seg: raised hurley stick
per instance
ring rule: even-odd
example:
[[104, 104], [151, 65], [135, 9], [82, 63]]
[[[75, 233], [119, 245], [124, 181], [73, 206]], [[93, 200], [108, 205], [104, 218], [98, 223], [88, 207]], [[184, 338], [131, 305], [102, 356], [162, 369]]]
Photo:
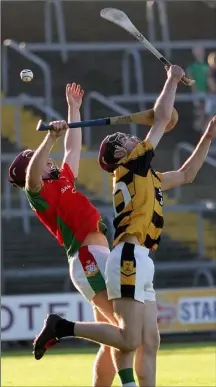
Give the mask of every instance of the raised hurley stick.
[[[123, 11], [113, 8], [106, 8], [101, 10], [100, 15], [103, 18], [121, 27], [131, 34], [132, 35], [150, 51], [151, 51], [153, 55], [157, 57], [165, 66], [166, 67], [170, 67], [172, 64], [144, 37], [134, 25], [128, 17]], [[194, 85], [195, 81], [184, 76], [181, 81], [183, 83], [188, 86]]]
[[[148, 126], [152, 126], [154, 122], [154, 109], [149, 109], [151, 110], [147, 110], [127, 115], [112, 117], [103, 118], [92, 120], [82, 121], [78, 122], [68, 123], [68, 128], [86, 127], [90, 127], [108, 125], [118, 125], [129, 124], [133, 123], [136, 124], [140, 124]], [[172, 114], [171, 119], [166, 129], [166, 133], [167, 132], [174, 128], [174, 127], [178, 121], [178, 113], [174, 107]], [[36, 130], [39, 131], [47, 131], [53, 129], [52, 125], [45, 125], [41, 119], [38, 123]]]

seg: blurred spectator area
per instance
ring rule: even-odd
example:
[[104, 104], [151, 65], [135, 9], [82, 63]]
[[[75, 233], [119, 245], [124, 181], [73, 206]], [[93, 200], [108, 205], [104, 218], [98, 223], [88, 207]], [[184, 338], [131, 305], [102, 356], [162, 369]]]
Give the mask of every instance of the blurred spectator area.
[[[37, 291], [40, 284], [41, 291], [66, 290], [71, 286], [67, 275], [66, 258], [57, 243], [39, 223], [33, 218], [22, 194], [7, 184], [7, 167], [13, 155], [21, 149], [37, 147], [44, 135], [34, 131], [39, 118], [47, 119], [66, 117], [65, 84], [73, 80], [83, 86], [85, 93], [82, 115], [84, 119], [123, 114], [151, 107], [165, 80], [165, 73], [161, 64], [153, 55], [140, 47], [129, 34], [118, 27], [101, 19], [99, 15], [101, 8], [112, 7], [123, 9], [144, 35], [162, 44], [159, 48], [173, 62], [188, 68], [193, 61], [191, 42], [198, 42], [205, 50], [205, 66], [210, 67], [211, 85], [215, 82], [215, 61], [213, 53], [216, 46], [216, 9], [200, 1], [186, 2], [178, 1], [160, 2], [160, 8], [153, 2], [129, 1], [64, 1], [58, 2], [30, 1], [2, 1], [2, 43], [7, 39], [14, 41], [18, 50], [11, 47], [9, 42], [2, 46], [2, 86], [2, 153], [3, 262], [5, 277], [4, 293]], [[165, 262], [171, 264], [192, 262], [209, 263], [216, 261], [216, 173], [216, 158], [212, 152], [211, 161], [205, 165], [194, 183], [165, 195], [165, 226], [160, 249], [154, 256], [157, 265]], [[112, 238], [111, 179], [98, 168], [96, 157], [99, 143], [106, 134], [116, 131], [117, 127], [102, 127], [83, 130], [84, 138], [83, 154], [80, 166], [79, 187], [101, 210], [110, 228], [109, 240]], [[170, 170], [184, 161], [197, 142], [204, 127], [199, 132], [193, 130], [194, 116], [194, 100], [189, 88], [180, 84], [176, 105], [179, 115], [179, 122], [176, 128], [162, 140], [154, 161], [154, 167], [162, 171]], [[156, 276], [156, 287], [191, 286], [195, 280], [194, 270], [183, 271], [180, 277], [177, 271], [171, 276], [161, 269]], [[28, 84], [22, 83], [18, 75], [23, 68], [30, 68], [34, 73], [34, 80]], [[209, 116], [214, 113], [215, 93], [213, 85], [207, 103]], [[148, 128], [121, 126], [122, 131], [136, 131], [138, 136], [144, 136]], [[38, 67], [36, 57], [47, 66], [52, 85], [46, 89], [48, 79], [43, 73], [44, 66]], [[62, 144], [60, 141], [54, 151], [58, 162], [62, 156]], [[44, 267], [42, 282], [33, 272]], [[210, 283], [209, 277], [201, 272], [203, 277], [198, 284]], [[19, 42], [26, 42], [26, 47], [19, 50]], [[107, 50], [107, 44], [112, 46], [113, 50]], [[92, 43], [100, 43], [100, 51], [97, 45]], [[215, 274], [209, 269], [213, 279]], [[115, 46], [120, 42], [122, 48]], [[62, 275], [55, 274], [62, 271]]]

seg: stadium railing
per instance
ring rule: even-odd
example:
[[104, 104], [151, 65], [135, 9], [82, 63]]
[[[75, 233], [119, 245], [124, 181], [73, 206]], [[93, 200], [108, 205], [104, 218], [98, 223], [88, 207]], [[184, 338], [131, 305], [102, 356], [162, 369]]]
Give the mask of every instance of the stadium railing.
[[44, 102], [44, 98], [40, 97], [33, 97], [24, 93], [22, 94], [21, 94], [17, 97], [8, 97], [4, 98], [4, 96], [1, 101], [3, 106], [4, 105], [10, 105], [15, 107], [14, 114], [15, 112], [14, 119], [14, 124], [15, 142], [19, 149], [22, 148], [21, 135], [21, 109], [25, 106], [33, 106], [39, 110], [41, 112], [45, 114], [46, 118], [48, 117], [50, 122], [51, 119], [58, 120], [63, 120], [64, 118], [55, 110], [50, 106], [45, 104]]
[[[108, 108], [111, 109], [118, 114], [123, 115], [127, 115], [131, 114], [131, 111], [119, 105], [115, 102], [111, 100], [111, 98], [105, 96], [98, 92], [95, 91], [93, 92], [88, 93], [85, 99], [83, 111], [84, 113], [84, 120], [88, 120], [92, 116], [91, 109], [91, 105], [92, 101], [97, 101]], [[89, 127], [85, 128], [84, 129], [84, 137], [85, 145], [86, 143], [89, 148], [91, 145], [91, 131]], [[135, 124], [129, 124], [130, 132], [130, 134], [135, 135], [137, 135], [137, 125]]]
[[[188, 262], [183, 262], [155, 263], [157, 273], [172, 273], [178, 271], [179, 275], [184, 275], [184, 273], [193, 272], [193, 280], [191, 284], [192, 288], [193, 287], [199, 286], [200, 279], [204, 277], [208, 286], [212, 286], [212, 287], [216, 285], [212, 272], [216, 270], [216, 262], [201, 262], [197, 261], [193, 262], [187, 261]], [[22, 279], [24, 280], [30, 278], [40, 278], [41, 280], [44, 278], [48, 279], [51, 278], [64, 278], [63, 287], [62, 291], [68, 292], [71, 287], [70, 279], [68, 275], [68, 268], [61, 266], [54, 266], [56, 267], [43, 268], [45, 267], [40, 267], [32, 269], [4, 269], [3, 281], [7, 281], [9, 279]]]
[[[166, 42], [170, 42], [169, 23], [168, 18], [167, 5], [166, 1], [162, 0], [160, 2], [150, 1], [146, 1], [146, 14], [148, 33], [148, 38], [153, 44], [156, 40], [156, 25], [155, 14], [157, 8], [158, 10], [158, 18], [161, 29], [161, 33], [162, 41]], [[168, 46], [165, 50], [165, 54], [168, 59], [171, 57], [171, 50]]]
[[[3, 184], [2, 185], [2, 210], [1, 212], [2, 218], [9, 220], [13, 218], [21, 218], [24, 232], [30, 233], [30, 219], [33, 214], [24, 195], [23, 194], [22, 190], [15, 190], [12, 186], [8, 181], [8, 166], [17, 155], [13, 153], [2, 153], [1, 156], [1, 161], [3, 174], [2, 179]], [[105, 202], [108, 197], [108, 180], [107, 173], [103, 171], [102, 190], [102, 195]], [[85, 152], [82, 154], [82, 158], [89, 158], [96, 157], [97, 153], [95, 152]], [[53, 153], [52, 155], [56, 159], [62, 159], [62, 154]], [[6, 165], [6, 168], [3, 167]]]
[[[216, 272], [216, 263], [213, 261], [206, 261], [208, 260], [198, 261], [200, 260], [192, 261], [185, 260], [181, 262], [172, 262], [172, 261], [160, 263], [156, 261], [155, 266], [157, 273], [167, 274], [168, 273], [172, 274], [177, 272], [179, 276], [191, 272], [193, 280], [192, 278], [191, 286], [194, 287], [200, 286], [200, 282], [205, 278], [206, 286], [212, 287], [216, 285], [214, 278], [214, 272]], [[62, 291], [66, 292], [70, 291], [71, 287], [71, 283], [68, 274], [68, 268], [65, 266], [58, 266], [46, 268], [42, 267], [33, 268], [27, 269], [23, 268], [19, 269], [4, 269], [2, 264], [2, 288], [4, 288], [4, 285], [7, 280], [24, 280], [30, 277], [33, 279], [36, 278], [40, 278], [41, 281], [44, 277], [48, 281], [49, 279], [62, 278]], [[103, 212], [103, 208], [98, 207], [100, 211]]]
[[[142, 94], [112, 95], [108, 97], [94, 91], [87, 94], [83, 105], [84, 117], [85, 120], [89, 120], [93, 118], [91, 108], [91, 104], [94, 100], [111, 109], [117, 114], [126, 115], [131, 114], [131, 111], [119, 105], [121, 103], [132, 103], [136, 102], [141, 104], [144, 102], [154, 102], [159, 95], [154, 93]], [[50, 119], [63, 119], [63, 117], [49, 105], [44, 105], [44, 99], [41, 97], [32, 97], [26, 94], [22, 94], [16, 97], [12, 97], [2, 98], [2, 105], [12, 105], [16, 106], [16, 116], [14, 122], [14, 127], [16, 142], [19, 148], [21, 145], [20, 141], [21, 125], [21, 117], [18, 111], [24, 106], [34, 106], [43, 113]], [[193, 94], [182, 93], [176, 95], [176, 102], [190, 102], [204, 98], [205, 94], [201, 93]], [[91, 145], [91, 131], [89, 127], [84, 129], [84, 142], [90, 149]], [[133, 124], [130, 124], [130, 134], [137, 135], [137, 125]], [[189, 143], [187, 147], [191, 147]]]
[[[122, 42], [115, 42], [111, 41], [109, 42], [66, 42], [63, 46], [59, 43], [52, 43], [50, 44], [41, 42], [35, 43], [26, 43], [26, 48], [33, 52], [61, 52], [62, 48], [64, 48], [69, 51], [78, 52], [103, 52], [118, 51], [133, 50], [138, 50], [138, 52], [147, 50], [147, 48], [139, 43], [130, 41]], [[154, 46], [159, 50], [165, 50], [169, 48], [173, 50], [183, 50], [187, 49], [191, 50], [198, 42], [204, 49], [215, 49], [216, 39], [200, 39], [198, 40], [173, 40], [169, 42], [157, 41], [154, 42]]]
[[[158, 98], [158, 94], [154, 93], [147, 93], [143, 94], [139, 94], [119, 95], [114, 95], [107, 97], [110, 100], [117, 103], [128, 103], [149, 102], [155, 102], [156, 98]], [[192, 94], [186, 93], [178, 93], [177, 95], [176, 93], [175, 101], [178, 102], [193, 102], [199, 100], [203, 100], [208, 96], [204, 93], [196, 93]], [[216, 99], [216, 96], [212, 96], [213, 99]]]
[[[182, 151], [184, 151], [191, 154], [194, 151], [195, 147], [188, 143], [182, 142], [181, 142], [176, 145], [175, 150], [173, 154], [173, 164], [174, 170], [178, 170], [180, 168], [181, 164], [181, 159], [180, 155]], [[216, 159], [208, 155], [207, 155], [205, 160], [205, 164], [206, 163], [214, 168], [216, 168]], [[174, 195], [175, 199], [179, 200], [181, 196], [181, 191], [182, 187], [181, 186], [174, 188]], [[214, 208], [213, 204], [209, 204], [210, 208]]]
[[[4, 41], [2, 49], [2, 88], [5, 95], [8, 95], [9, 86], [8, 85], [9, 74], [8, 59], [8, 48], [10, 48], [21, 54], [23, 56], [28, 59], [32, 62], [39, 66], [43, 73], [44, 77], [44, 96], [39, 97], [40, 99], [44, 97], [44, 102], [48, 107], [52, 108], [52, 87], [51, 72], [50, 68], [47, 63], [38, 56], [29, 51], [26, 47], [25, 43], [21, 43], [19, 44], [12, 40], [8, 39]], [[50, 116], [47, 116], [48, 121], [49, 120]], [[36, 101], [37, 98], [38, 97], [34, 97]]]
[[[93, 43], [64, 43], [64, 41], [61, 43], [30, 43], [20, 44], [12, 40], [7, 39], [4, 43], [2, 53], [2, 86], [4, 94], [8, 96], [8, 76], [9, 72], [8, 61], [8, 48], [10, 47], [38, 65], [42, 70], [44, 74], [44, 95], [39, 98], [45, 98], [47, 108], [52, 106], [52, 86], [51, 73], [49, 65], [37, 55], [33, 53], [38, 51], [55, 52], [67, 52], [71, 51], [76, 52], [102, 51], [100, 52], [113, 51], [123, 51], [122, 62], [122, 77], [123, 95], [113, 95], [108, 98], [117, 103], [137, 102], [141, 108], [145, 107], [146, 102], [154, 101], [157, 96], [158, 95], [146, 93], [144, 86], [144, 81], [142, 64], [140, 52], [146, 49], [146, 48], [138, 43], [125, 42]], [[165, 50], [168, 48], [175, 50], [190, 49], [196, 44], [196, 41], [168, 41], [164, 42], [155, 42], [155, 46], [159, 49]], [[129, 62], [130, 56], [132, 56], [134, 63], [136, 86], [136, 94], [130, 94], [130, 79]], [[194, 101], [198, 99], [203, 98], [203, 94], [185, 94], [187, 93], [176, 96], [178, 101]], [[205, 48], [214, 48], [216, 45], [216, 40], [204, 40], [199, 42]], [[50, 116], [47, 116], [47, 120], [49, 120]]]
[[[155, 262], [156, 270], [157, 272], [162, 274], [173, 273], [178, 273], [178, 275], [183, 275], [187, 273], [191, 273], [192, 277], [191, 287], [200, 286], [204, 278], [207, 286], [215, 286], [216, 261], [203, 260], [205, 252], [203, 221], [203, 213], [211, 210], [203, 204], [201, 205], [187, 205], [165, 206], [164, 211], [167, 212], [172, 212], [192, 211], [197, 214], [197, 231], [199, 238], [199, 242], [197, 248], [197, 256], [199, 259], [191, 261], [187, 257], [182, 257], [181, 261], [174, 261], [170, 260], [166, 262]], [[3, 257], [2, 262], [2, 282], [3, 280], [2, 288], [4, 288], [4, 283], [8, 280], [24, 280], [30, 278], [46, 278], [46, 280], [58, 278], [62, 278], [62, 291], [67, 292], [71, 290], [71, 285], [67, 267], [59, 266], [51, 267], [47, 268], [38, 266], [39, 267], [15, 269], [12, 268], [4, 269]], [[4, 208], [4, 202], [3, 200], [2, 217], [8, 219], [15, 217], [21, 218], [24, 227], [24, 231], [30, 232], [30, 219], [34, 214], [28, 204], [22, 191], [19, 190], [20, 203], [21, 207], [16, 209]], [[111, 238], [113, 238], [113, 234], [112, 215], [112, 206], [97, 206], [104, 219], [106, 218], [106, 222], [111, 233]], [[6, 181], [7, 187], [8, 203], [9, 205], [12, 198], [10, 191], [11, 186]]]
[[[140, 55], [138, 51], [130, 49], [131, 50], [127, 50], [123, 53], [122, 64], [122, 79], [123, 95], [130, 95], [131, 74], [130, 67], [130, 56], [133, 58], [134, 62], [134, 69], [135, 67], [134, 76], [136, 81], [137, 93], [140, 94], [144, 94], [145, 87], [144, 82], [144, 71]], [[145, 101], [140, 101], [139, 106], [140, 110], [145, 109], [146, 105]]]
[[[20, 44], [12, 40], [7, 39], [4, 43], [2, 53], [3, 68], [2, 70], [4, 75], [3, 80], [3, 91], [7, 85], [7, 75], [6, 71], [7, 63], [7, 47], [11, 47], [22, 54], [34, 55], [33, 52], [57, 52], [61, 53], [62, 51], [67, 52], [73, 51], [74, 52], [94, 52], [121, 51], [128, 53], [123, 55], [123, 60], [122, 64], [123, 72], [123, 90], [128, 90], [128, 71], [123, 70], [128, 67], [128, 54], [131, 53], [134, 60], [135, 70], [137, 74], [136, 81], [137, 91], [139, 94], [143, 78], [140, 70], [141, 62], [140, 52], [147, 49], [145, 47], [135, 42], [114, 42], [100, 43], [96, 42], [80, 43], [70, 43], [66, 42], [58, 43], [30, 43]], [[157, 41], [154, 43], [157, 48], [162, 50], [171, 49], [175, 50], [190, 49], [197, 43], [196, 40], [191, 40], [187, 41], [169, 41], [161, 42]], [[199, 40], [199, 43], [206, 49], [215, 48], [216, 40]], [[36, 60], [39, 58], [37, 55]]]
[[[39, 65], [43, 69], [45, 77], [45, 97], [48, 102], [45, 107], [43, 103], [43, 96], [38, 98], [27, 95], [22, 95], [12, 99], [3, 99], [3, 103], [14, 103], [17, 107], [17, 116], [15, 130], [16, 132], [17, 144], [20, 145], [20, 127], [21, 123], [19, 119], [20, 115], [18, 106], [23, 105], [32, 105], [36, 107], [41, 111], [46, 113], [47, 117], [55, 119], [61, 119], [59, 113], [53, 110], [49, 102], [51, 99], [51, 79], [49, 66], [37, 56], [30, 51], [44, 50], [49, 51], [55, 51], [60, 52], [62, 48], [62, 44], [66, 46], [62, 49], [77, 51], [111, 51], [122, 50], [124, 54], [122, 60], [123, 70], [122, 74], [124, 95], [113, 95], [106, 97], [96, 92], [91, 92], [87, 98], [84, 107], [84, 113], [85, 119], [92, 119], [91, 107], [91, 100], [96, 99], [106, 106], [110, 108], [118, 114], [130, 114], [129, 110], [121, 107], [117, 103], [129, 103], [136, 102], [144, 106], [146, 102], [155, 101], [158, 95], [151, 93], [145, 93], [143, 79], [143, 74], [141, 70], [141, 59], [139, 55], [141, 50], [146, 48], [137, 43], [117, 43], [113, 42], [107, 43], [54, 43], [29, 43], [21, 46], [16, 42], [7, 40], [4, 47], [3, 62], [3, 91], [7, 91], [8, 87], [7, 80], [8, 71], [7, 52], [7, 46], [11, 47]], [[175, 41], [171, 42], [156, 42], [155, 45], [160, 49], [165, 49], [169, 47], [173, 49], [179, 49], [192, 48], [196, 41]], [[135, 72], [137, 75], [136, 79], [137, 89], [137, 94], [129, 94], [130, 77], [129, 64], [130, 54], [134, 60]], [[193, 101], [198, 99], [202, 99], [206, 96], [202, 93], [196, 94], [182, 93], [184, 94], [178, 94], [176, 100], [180, 102]], [[211, 48], [216, 46], [216, 40], [205, 40], [200, 42], [206, 48]], [[85, 134], [86, 145], [90, 147], [91, 139], [91, 131], [87, 128]], [[131, 133], [136, 133], [136, 125], [131, 126]]]
[[[30, 218], [35, 215], [30, 208], [26, 198], [21, 190], [15, 190], [8, 182], [8, 168], [2, 168], [5, 174], [3, 175], [2, 194], [2, 218], [9, 220], [13, 218], [21, 218], [24, 232], [26, 233], [30, 233]], [[196, 214], [196, 227], [198, 238], [196, 255], [201, 258], [205, 257], [205, 248], [204, 221], [204, 214], [216, 211], [216, 206], [207, 202], [206, 203], [190, 204], [181, 204], [165, 206], [164, 208], [164, 212], [182, 213], [183, 212], [191, 212]], [[107, 198], [108, 192], [108, 177], [107, 173], [103, 172], [102, 190], [104, 198]], [[2, 164], [6, 162], [7, 166], [14, 158], [17, 154], [11, 154], [2, 154], [1, 157]], [[103, 210], [109, 222], [112, 222], [112, 210], [110, 206], [108, 210], [104, 206]], [[81, 157], [89, 158], [96, 157], [96, 152], [84, 152]], [[53, 153], [53, 157], [57, 159], [61, 159], [61, 155]]]
[[62, 49], [60, 53], [63, 62], [66, 62], [68, 58], [68, 54], [67, 50], [64, 49], [66, 41], [66, 37], [65, 26], [63, 11], [62, 6], [62, 2], [59, 0], [47, 0], [49, 1], [45, 1], [44, 8], [44, 23], [45, 41], [50, 44], [52, 43], [52, 8], [54, 9], [56, 20], [57, 28], [58, 40], [62, 46]]
[[[144, 84], [142, 64], [140, 52], [147, 49], [138, 43], [126, 42], [116, 42], [100, 43], [96, 42], [86, 43], [67, 43], [63, 41], [60, 43], [19, 43], [13, 40], [8, 39], [4, 41], [2, 52], [2, 84], [3, 92], [8, 96], [8, 76], [9, 72], [8, 63], [8, 49], [9, 47], [16, 51], [38, 65], [42, 70], [44, 74], [44, 85], [45, 89], [44, 96], [46, 99], [47, 106], [51, 106], [52, 90], [51, 73], [49, 65], [37, 55], [34, 53], [39, 51], [54, 52], [89, 52], [97, 51], [104, 52], [123, 51], [122, 66], [122, 76], [123, 90], [126, 95], [129, 91], [130, 80], [129, 61], [130, 54], [134, 61], [134, 65], [136, 77], [136, 89], [138, 95], [145, 93], [145, 99], [138, 100], [141, 104], [149, 101], [148, 96], [144, 89]], [[173, 41], [155, 42], [155, 46], [159, 49], [165, 50], [169, 48], [173, 50], [190, 49], [196, 44], [196, 40], [191, 41]], [[216, 42], [215, 40], [204, 40], [198, 42], [205, 48], [215, 48]]]

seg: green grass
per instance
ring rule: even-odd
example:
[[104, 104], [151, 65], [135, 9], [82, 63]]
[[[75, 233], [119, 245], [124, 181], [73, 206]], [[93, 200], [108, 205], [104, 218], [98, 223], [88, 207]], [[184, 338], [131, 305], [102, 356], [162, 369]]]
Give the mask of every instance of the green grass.
[[[54, 349], [40, 361], [35, 361], [32, 355], [27, 352], [5, 352], [2, 358], [1, 382], [2, 386], [30, 387], [35, 386], [59, 386], [63, 387], [70, 386], [91, 386], [91, 372], [96, 350], [92, 348], [74, 350]], [[158, 357], [157, 386], [172, 387], [177, 386], [192, 387], [211, 387], [216, 386], [216, 350], [214, 345], [197, 343], [198, 344], [165, 345], [161, 347]], [[121, 386], [117, 376], [112, 386]]]

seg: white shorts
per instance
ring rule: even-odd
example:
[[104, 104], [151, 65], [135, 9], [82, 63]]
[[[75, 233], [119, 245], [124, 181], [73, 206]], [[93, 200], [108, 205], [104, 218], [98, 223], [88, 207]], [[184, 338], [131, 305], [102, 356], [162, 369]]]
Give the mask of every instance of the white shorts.
[[102, 246], [94, 245], [89, 246], [82, 246], [76, 254], [71, 260], [69, 264], [70, 276], [71, 279], [78, 291], [90, 302], [96, 294], [101, 291], [106, 289], [105, 278], [105, 269], [108, 256], [111, 251], [107, 248]]
[[106, 268], [106, 283], [109, 300], [125, 297], [129, 297], [144, 303], [146, 300], [151, 301], [156, 301], [153, 285], [154, 269], [154, 264], [152, 260], [148, 255], [149, 251], [147, 248], [125, 242], [118, 244], [111, 252], [108, 258]]

